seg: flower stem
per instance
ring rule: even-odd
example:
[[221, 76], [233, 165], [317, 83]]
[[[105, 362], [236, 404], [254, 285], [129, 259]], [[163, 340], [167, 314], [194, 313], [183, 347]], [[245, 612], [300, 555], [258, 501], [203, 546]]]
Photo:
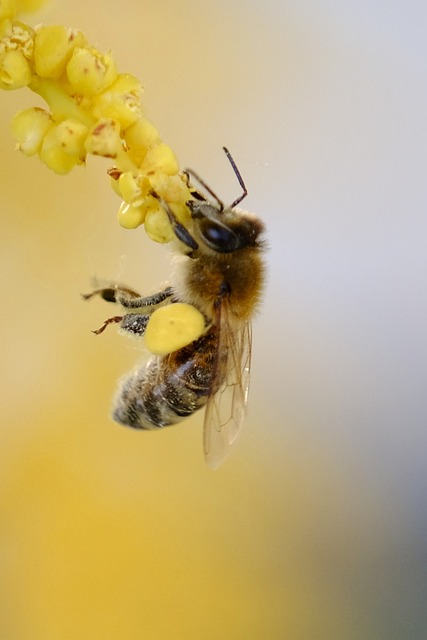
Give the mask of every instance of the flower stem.
[[61, 118], [69, 118], [77, 120], [89, 127], [95, 123], [96, 119], [85, 110], [79, 107], [71, 96], [67, 95], [61, 87], [56, 81], [37, 77], [34, 76], [29, 86], [31, 90], [41, 96], [49, 106], [52, 113]]

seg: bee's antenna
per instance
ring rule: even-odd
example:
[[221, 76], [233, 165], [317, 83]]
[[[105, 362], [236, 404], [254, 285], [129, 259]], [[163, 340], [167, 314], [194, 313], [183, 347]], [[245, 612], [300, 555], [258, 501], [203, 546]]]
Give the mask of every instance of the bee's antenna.
[[[232, 209], [242, 201], [247, 196], [248, 192], [240, 172], [229, 150], [224, 145], [223, 149], [230, 163], [240, 185], [243, 191], [243, 193], [237, 198], [236, 198], [228, 208]], [[216, 194], [209, 186], [194, 170], [188, 168], [183, 172], [187, 179], [190, 175], [198, 181], [201, 185], [212, 197], [218, 204], [221, 212], [224, 210], [224, 204]], [[202, 195], [196, 192], [197, 199], [203, 199]]]
[[246, 197], [248, 193], [247, 189], [240, 172], [231, 154], [228, 149], [224, 145], [223, 149], [231, 165], [241, 187], [243, 192], [237, 199], [233, 201], [229, 208], [232, 209], [238, 204]]
[[225, 207], [223, 203], [216, 194], [198, 174], [193, 170], [188, 168], [184, 170], [184, 175], [191, 176], [197, 180], [202, 186], [213, 198], [218, 203], [221, 213]]
[[151, 190], [151, 196], [156, 197], [164, 209], [168, 217], [176, 237], [194, 251], [198, 249], [198, 244], [191, 235], [190, 233], [182, 223], [180, 223], [168, 203], [161, 198], [154, 190]]

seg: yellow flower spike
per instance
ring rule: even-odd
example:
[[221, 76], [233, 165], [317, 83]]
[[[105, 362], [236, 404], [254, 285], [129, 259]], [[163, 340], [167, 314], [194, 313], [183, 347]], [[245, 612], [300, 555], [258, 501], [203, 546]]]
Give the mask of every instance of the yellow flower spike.
[[26, 155], [29, 156], [36, 154], [40, 149], [44, 137], [53, 124], [50, 114], [45, 110], [38, 108], [30, 108], [17, 113], [12, 120], [11, 125], [12, 134], [17, 141], [19, 150]]
[[78, 157], [80, 162], [85, 162], [86, 152], [84, 144], [88, 134], [89, 128], [77, 120], [69, 119], [58, 124], [56, 128], [56, 134], [62, 149], [65, 154]]
[[200, 337], [205, 332], [205, 321], [204, 317], [198, 309], [191, 305], [183, 303], [174, 303], [156, 310], [152, 313], [148, 322], [144, 336], [144, 342], [147, 349], [152, 353], [156, 355], [166, 355], [184, 347]]
[[111, 85], [116, 79], [118, 74], [115, 62], [111, 54], [102, 54], [95, 49], [76, 47], [73, 51], [72, 56], [66, 67], [68, 80], [74, 92], [87, 96], [93, 96]]
[[17, 50], [13, 51], [7, 51], [3, 53], [0, 53], [0, 89], [11, 90], [18, 89], [28, 85], [31, 81], [32, 77], [31, 69], [28, 61], [21, 50]]
[[81, 164], [81, 159], [77, 156], [73, 156], [65, 152], [58, 136], [57, 126], [53, 126], [47, 133], [44, 138], [42, 144], [39, 154], [40, 158], [50, 169], [59, 174], [65, 174], [72, 170], [77, 164]]
[[141, 170], [146, 173], [159, 171], [171, 176], [177, 174], [179, 170], [178, 162], [175, 154], [167, 144], [161, 142], [161, 143], [149, 149], [148, 150], [141, 166]]
[[158, 131], [154, 125], [151, 122], [144, 118], [140, 118], [125, 130], [124, 135], [124, 139], [128, 147], [128, 152], [136, 164], [140, 166], [149, 148], [155, 144], [160, 142], [160, 136]]
[[127, 203], [123, 201], [120, 206], [117, 216], [119, 224], [124, 228], [129, 229], [134, 229], [143, 224], [146, 216], [147, 207], [143, 205], [137, 206]]
[[175, 237], [173, 230], [166, 212], [157, 200], [153, 197], [153, 203], [148, 210], [145, 219], [145, 229], [148, 236], [154, 241], [160, 243], [167, 243], [172, 241]]
[[122, 129], [125, 129], [137, 121], [141, 116], [141, 105], [140, 96], [142, 89], [140, 82], [133, 76], [129, 74], [120, 74], [112, 85], [108, 89], [97, 95], [93, 98], [91, 106], [92, 113], [98, 118], [103, 117], [111, 118], [119, 121]]
[[85, 142], [85, 147], [88, 153], [109, 158], [116, 158], [122, 149], [122, 144], [120, 138], [120, 126], [117, 121], [109, 119], [100, 119], [91, 129]]
[[77, 30], [71, 29], [67, 29], [63, 26], [59, 25], [54, 25], [50, 26], [40, 26], [36, 31], [34, 41], [34, 58], [36, 74], [42, 78], [47, 78], [58, 79], [63, 73], [75, 47], [83, 47], [87, 44], [83, 33]]
[[162, 141], [156, 127], [142, 115], [141, 95], [142, 89], [140, 82], [131, 74], [119, 73], [111, 53], [103, 54], [89, 45], [82, 32], [58, 25], [37, 27], [35, 31], [26, 25], [14, 20], [16, 13], [43, 4], [44, 0], [0, 0], [0, 88], [16, 88], [26, 85], [46, 101], [49, 110], [28, 109], [15, 116], [11, 128], [21, 151], [27, 155], [39, 154], [41, 160], [56, 173], [68, 173], [74, 166], [84, 163], [88, 153], [114, 159], [114, 166], [109, 172], [113, 189], [123, 200], [118, 213], [119, 223], [126, 228], [134, 228], [145, 222], [147, 233], [152, 240], [162, 243], [172, 241], [175, 236], [167, 214], [153, 192], [166, 201], [182, 223], [187, 224], [191, 217], [186, 204], [192, 195], [179, 169], [177, 159], [171, 148]]

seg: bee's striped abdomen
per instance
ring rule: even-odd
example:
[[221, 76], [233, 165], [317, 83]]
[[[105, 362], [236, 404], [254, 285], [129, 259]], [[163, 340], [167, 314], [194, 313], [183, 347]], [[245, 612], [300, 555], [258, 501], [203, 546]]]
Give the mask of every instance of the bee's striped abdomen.
[[143, 367], [134, 371], [123, 379], [116, 398], [113, 419], [124, 425], [140, 429], [156, 429], [175, 424], [204, 407], [212, 391], [214, 355], [216, 351], [217, 331], [213, 328], [202, 337], [186, 347], [166, 356], [153, 358]]

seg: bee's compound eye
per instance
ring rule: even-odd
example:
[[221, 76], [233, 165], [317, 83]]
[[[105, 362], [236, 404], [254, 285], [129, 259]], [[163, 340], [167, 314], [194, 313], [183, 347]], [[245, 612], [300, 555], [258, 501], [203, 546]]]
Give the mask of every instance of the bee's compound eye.
[[226, 226], [206, 218], [201, 226], [201, 231], [203, 238], [208, 246], [218, 252], [223, 253], [231, 252], [237, 249], [239, 245], [239, 242], [238, 238], [234, 232]]

